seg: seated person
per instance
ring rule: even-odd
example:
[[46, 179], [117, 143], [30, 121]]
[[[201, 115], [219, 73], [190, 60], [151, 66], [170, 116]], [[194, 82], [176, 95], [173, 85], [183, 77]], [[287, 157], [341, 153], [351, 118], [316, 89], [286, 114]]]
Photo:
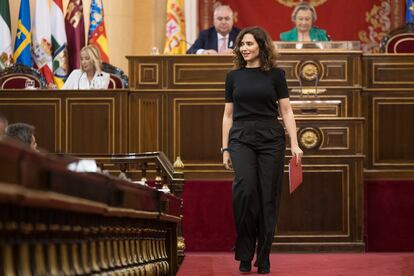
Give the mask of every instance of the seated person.
[[8, 125], [8, 121], [7, 121], [6, 117], [5, 117], [0, 114], [0, 139], [5, 133], [5, 131]]
[[65, 83], [62, 89], [107, 89], [110, 81], [110, 76], [108, 73], [101, 71], [102, 64], [102, 60], [98, 49], [91, 45], [83, 47], [80, 53], [80, 59], [81, 69], [76, 69], [72, 71]]
[[34, 135], [35, 129], [35, 127], [24, 123], [16, 123], [14, 124], [10, 124], [6, 129], [5, 137], [10, 137], [8, 138], [14, 139], [23, 143], [24, 144], [28, 145], [32, 149], [36, 151], [37, 151], [37, 145], [36, 140]]
[[233, 27], [233, 12], [229, 6], [225, 5], [220, 5], [215, 8], [213, 16], [214, 16], [214, 26], [200, 32], [199, 36], [190, 49], [187, 50], [187, 54], [231, 54], [234, 46], [235, 40], [240, 30], [237, 28]]
[[288, 42], [305, 41], [329, 41], [326, 31], [313, 26], [317, 18], [316, 12], [313, 6], [305, 2], [302, 2], [296, 6], [292, 14], [292, 21], [295, 23], [296, 27], [286, 32], [280, 33], [280, 40]]

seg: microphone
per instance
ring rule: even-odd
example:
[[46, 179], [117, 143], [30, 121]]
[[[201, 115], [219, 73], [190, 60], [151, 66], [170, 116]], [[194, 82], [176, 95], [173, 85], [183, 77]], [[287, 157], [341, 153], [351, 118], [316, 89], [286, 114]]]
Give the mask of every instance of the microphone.
[[233, 42], [231, 39], [229, 42], [228, 48], [233, 48]]

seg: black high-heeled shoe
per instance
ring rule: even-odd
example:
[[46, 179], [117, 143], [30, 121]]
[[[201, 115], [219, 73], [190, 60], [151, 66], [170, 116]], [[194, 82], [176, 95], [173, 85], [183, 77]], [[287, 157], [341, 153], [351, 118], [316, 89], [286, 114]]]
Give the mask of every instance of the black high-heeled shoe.
[[241, 272], [250, 272], [251, 270], [251, 261], [240, 261], [239, 270]]
[[258, 267], [257, 273], [260, 274], [266, 274], [270, 273], [270, 268], [268, 267]]

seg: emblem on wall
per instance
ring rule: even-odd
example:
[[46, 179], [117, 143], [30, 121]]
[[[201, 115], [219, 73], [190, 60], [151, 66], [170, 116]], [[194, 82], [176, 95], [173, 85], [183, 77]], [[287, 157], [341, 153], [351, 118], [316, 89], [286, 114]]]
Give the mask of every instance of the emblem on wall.
[[[285, 6], [289, 7], [293, 7], [300, 3], [301, 2], [303, 2], [303, 0], [276, 0], [276, 1]], [[312, 6], [316, 7], [326, 2], [328, 0], [312, 0], [308, 1]]]
[[313, 149], [317, 148], [321, 145], [322, 139], [322, 135], [319, 129], [311, 127], [307, 127], [299, 130], [298, 136], [298, 140], [301, 147], [302, 148], [309, 149]]

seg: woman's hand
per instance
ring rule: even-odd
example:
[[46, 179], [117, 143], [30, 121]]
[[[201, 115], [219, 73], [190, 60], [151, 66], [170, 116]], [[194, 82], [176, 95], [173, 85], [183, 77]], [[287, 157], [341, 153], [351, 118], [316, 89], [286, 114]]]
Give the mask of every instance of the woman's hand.
[[295, 146], [291, 146], [291, 149], [292, 157], [296, 157], [296, 164], [298, 164], [300, 160], [301, 160], [303, 156], [303, 152], [298, 145], [293, 145]]
[[228, 151], [224, 151], [223, 154], [223, 164], [227, 170], [231, 170], [233, 169], [231, 160], [230, 155]]

